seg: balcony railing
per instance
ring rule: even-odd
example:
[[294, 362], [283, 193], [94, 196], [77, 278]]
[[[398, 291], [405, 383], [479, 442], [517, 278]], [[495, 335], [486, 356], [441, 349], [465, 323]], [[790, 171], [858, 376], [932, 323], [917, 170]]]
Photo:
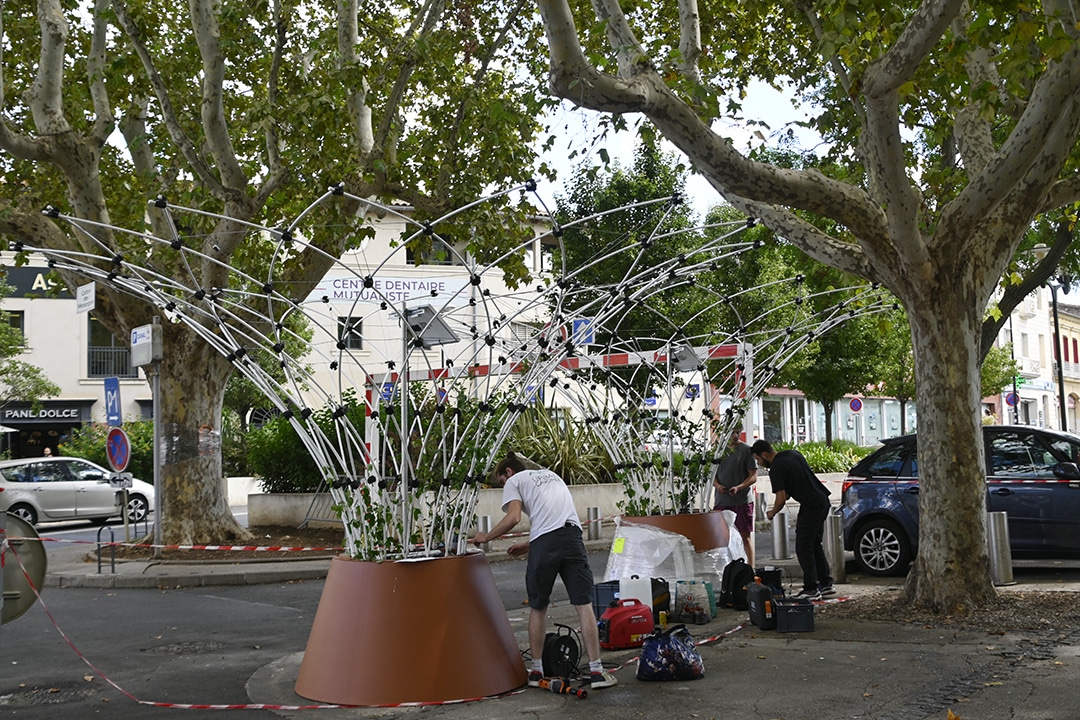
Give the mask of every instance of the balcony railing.
[[138, 369], [131, 366], [131, 357], [129, 349], [122, 347], [90, 347], [88, 351], [88, 377], [95, 378], [115, 377], [122, 378], [138, 378]]

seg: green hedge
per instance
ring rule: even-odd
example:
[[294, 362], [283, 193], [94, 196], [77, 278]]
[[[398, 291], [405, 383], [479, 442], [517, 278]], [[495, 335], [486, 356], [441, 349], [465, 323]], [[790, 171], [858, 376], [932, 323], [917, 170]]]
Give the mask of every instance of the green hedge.
[[875, 448], [859, 446], [850, 441], [836, 440], [831, 447], [822, 442], [814, 442], [795, 445], [788, 443], [774, 443], [774, 449], [778, 450], [795, 448], [805, 457], [812, 470], [816, 473], [832, 473], [847, 472], [863, 458], [872, 452]]

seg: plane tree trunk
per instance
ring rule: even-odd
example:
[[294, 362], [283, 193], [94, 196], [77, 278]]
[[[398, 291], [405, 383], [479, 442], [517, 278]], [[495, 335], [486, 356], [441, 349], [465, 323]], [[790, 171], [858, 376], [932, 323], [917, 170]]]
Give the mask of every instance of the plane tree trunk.
[[250, 538], [249, 533], [237, 523], [230, 509], [222, 469], [220, 424], [225, 386], [233, 368], [217, 351], [192, 332], [177, 324], [164, 327], [163, 360], [161, 364], [160, 391], [163, 398], [170, 399], [160, 407], [160, 442], [162, 497], [162, 533], [165, 544], [222, 543]]

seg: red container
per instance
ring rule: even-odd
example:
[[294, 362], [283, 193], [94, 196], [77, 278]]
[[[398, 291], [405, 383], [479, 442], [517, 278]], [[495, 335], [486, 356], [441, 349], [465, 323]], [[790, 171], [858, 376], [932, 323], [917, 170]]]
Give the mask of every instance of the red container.
[[598, 623], [600, 642], [601, 647], [606, 650], [614, 650], [640, 647], [646, 637], [654, 632], [654, 621], [651, 607], [633, 598], [618, 601], [616, 605], [607, 609]]

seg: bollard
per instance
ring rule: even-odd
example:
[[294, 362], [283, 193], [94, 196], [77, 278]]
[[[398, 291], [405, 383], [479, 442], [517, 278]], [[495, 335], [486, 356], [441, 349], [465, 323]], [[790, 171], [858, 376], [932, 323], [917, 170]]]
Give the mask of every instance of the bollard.
[[755, 523], [764, 523], [766, 520], [766, 495], [762, 492], [756, 493], [755, 512]]
[[[488, 533], [492, 530], [491, 515], [483, 515], [479, 517], [479, 523], [478, 530], [482, 533]], [[491, 552], [491, 542], [481, 543], [481, 549], [485, 552]]]
[[587, 507], [587, 519], [588, 523], [587, 540], [601, 540], [601, 530], [600, 511], [599, 507]]
[[1002, 511], [987, 513], [987, 535], [990, 566], [993, 581], [996, 586], [1001, 586], [1015, 584], [1013, 576], [1010, 543], [1007, 521], [1007, 513]]
[[842, 535], [840, 515], [831, 514], [826, 517], [823, 547], [835, 582], [842, 583], [846, 582], [846, 567]]
[[787, 515], [785, 510], [775, 514], [772, 520], [772, 556], [774, 560], [784, 560], [791, 558], [788, 548], [788, 538]]

